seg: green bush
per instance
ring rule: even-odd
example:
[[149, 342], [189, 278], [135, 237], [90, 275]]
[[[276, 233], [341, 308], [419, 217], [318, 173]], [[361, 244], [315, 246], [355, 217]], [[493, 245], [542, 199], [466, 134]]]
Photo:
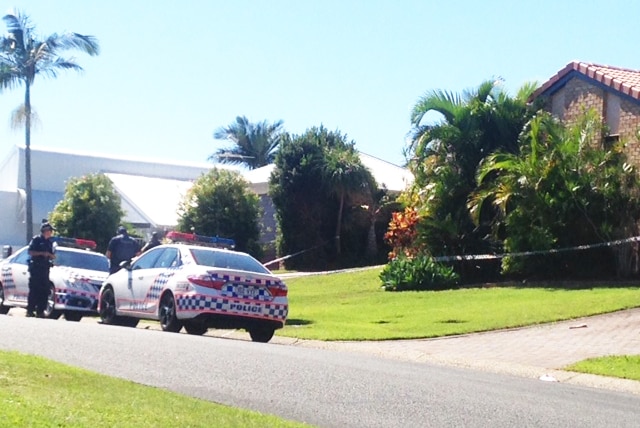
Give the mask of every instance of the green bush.
[[399, 256], [390, 261], [383, 269], [380, 274], [380, 278], [383, 283], [383, 288], [387, 291], [430, 290], [438, 290], [449, 289], [455, 287], [459, 279], [453, 268], [436, 262], [431, 257], [423, 255], [419, 255], [412, 258], [404, 256]]

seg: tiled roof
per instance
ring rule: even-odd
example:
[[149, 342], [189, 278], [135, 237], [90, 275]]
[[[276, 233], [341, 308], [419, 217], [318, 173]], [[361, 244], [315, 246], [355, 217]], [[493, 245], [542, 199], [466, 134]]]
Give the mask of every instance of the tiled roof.
[[640, 101], [640, 71], [604, 65], [574, 61], [566, 66], [545, 83], [532, 94], [531, 99], [537, 98], [573, 72], [577, 72], [606, 86]]

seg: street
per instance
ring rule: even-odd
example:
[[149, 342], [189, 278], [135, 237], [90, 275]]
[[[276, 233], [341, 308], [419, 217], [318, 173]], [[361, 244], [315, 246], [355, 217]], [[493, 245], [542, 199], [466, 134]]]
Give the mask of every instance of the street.
[[636, 395], [450, 367], [380, 358], [359, 353], [298, 347], [279, 344], [261, 344], [240, 340], [173, 334], [149, 329], [106, 326], [91, 322], [72, 323], [61, 320], [31, 319], [0, 315], [1, 348], [39, 355], [67, 364], [220, 403], [277, 415], [323, 427], [396, 427], [419, 426], [511, 427], [516, 426], [547, 427], [637, 427], [640, 419], [640, 397]]

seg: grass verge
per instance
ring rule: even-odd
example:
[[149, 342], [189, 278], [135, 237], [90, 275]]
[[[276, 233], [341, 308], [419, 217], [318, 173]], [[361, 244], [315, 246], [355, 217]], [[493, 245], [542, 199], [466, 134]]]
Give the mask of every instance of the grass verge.
[[0, 426], [30, 427], [122, 427], [212, 427], [302, 427], [307, 425], [283, 420], [274, 416], [238, 409], [184, 396], [171, 392], [97, 374], [68, 366], [39, 357], [10, 352], [0, 352]]
[[568, 366], [563, 369], [582, 373], [585, 373], [640, 381], [640, 355], [625, 355], [621, 356], [608, 356], [588, 359]]

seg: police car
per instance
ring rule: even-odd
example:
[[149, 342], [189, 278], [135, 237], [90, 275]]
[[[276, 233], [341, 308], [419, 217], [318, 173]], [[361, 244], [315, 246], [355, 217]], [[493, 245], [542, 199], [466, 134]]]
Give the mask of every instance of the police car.
[[[59, 237], [51, 237], [54, 242], [54, 252], [56, 257], [50, 270], [50, 286], [47, 307], [44, 313], [45, 318], [57, 319], [64, 314], [65, 319], [69, 321], [80, 321], [84, 315], [96, 315], [99, 291], [102, 284], [107, 277], [109, 268], [108, 259], [102, 254], [90, 251], [96, 248], [96, 242], [89, 240]], [[27, 245], [0, 263], [0, 314], [7, 314], [12, 306], [26, 308], [29, 289], [28, 284], [29, 278], [28, 265], [29, 257]]]
[[267, 342], [273, 337], [275, 330], [284, 327], [288, 311], [288, 290], [285, 284], [258, 261], [248, 254], [231, 250], [234, 241], [221, 238], [174, 232], [169, 232], [164, 239], [170, 242], [153, 248], [130, 262], [123, 262], [123, 268], [107, 278], [100, 291], [99, 315], [103, 324], [136, 326], [139, 319], [158, 320], [163, 331], [177, 332], [184, 328], [188, 334], [203, 335], [209, 328], [246, 330], [254, 342]]

